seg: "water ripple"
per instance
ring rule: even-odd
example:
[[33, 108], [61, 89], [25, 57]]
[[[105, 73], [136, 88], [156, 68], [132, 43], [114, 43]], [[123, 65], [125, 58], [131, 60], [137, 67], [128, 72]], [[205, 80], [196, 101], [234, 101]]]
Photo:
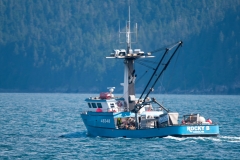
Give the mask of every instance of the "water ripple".
[[214, 121], [219, 123], [220, 127], [220, 136], [216, 137], [204, 137], [178, 138], [169, 136], [164, 138], [134, 139], [130, 138], [114, 138], [88, 137], [86, 129], [80, 117], [80, 112], [85, 106], [84, 99], [91, 95], [85, 94], [40, 94], [0, 93], [0, 120], [1, 124], [0, 137], [0, 159], [177, 159], [234, 159], [238, 159], [240, 155], [240, 120], [239, 116], [240, 110], [240, 96], [228, 96], [190, 95], [155, 95], [159, 102], [163, 102], [164, 106], [168, 108], [172, 111], [176, 111], [180, 113], [180, 119], [183, 114], [190, 113], [201, 113], [206, 118], [210, 118]]

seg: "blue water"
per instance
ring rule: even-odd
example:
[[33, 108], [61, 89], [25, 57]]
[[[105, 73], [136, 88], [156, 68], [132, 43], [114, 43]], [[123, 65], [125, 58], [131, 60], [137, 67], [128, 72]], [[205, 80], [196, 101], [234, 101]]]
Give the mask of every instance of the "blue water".
[[211, 138], [176, 138], [172, 137], [143, 139], [114, 138], [88, 137], [86, 129], [80, 117], [80, 112], [85, 106], [84, 99], [93, 95], [83, 94], [40, 94], [6, 93], [0, 93], [0, 159], [173, 159], [178, 158], [183, 159], [239, 159], [240, 155], [240, 96], [208, 95], [154, 95], [156, 98], [172, 111], [176, 111], [180, 113], [180, 118], [183, 114], [190, 113], [201, 113], [205, 118], [209, 118], [220, 124], [220, 137]]

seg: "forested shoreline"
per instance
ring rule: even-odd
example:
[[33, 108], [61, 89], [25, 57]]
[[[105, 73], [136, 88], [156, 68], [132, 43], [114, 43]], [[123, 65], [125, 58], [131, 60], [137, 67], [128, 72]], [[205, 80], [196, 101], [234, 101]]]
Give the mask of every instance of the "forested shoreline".
[[[118, 61], [105, 59], [115, 48], [127, 48], [124, 44], [119, 43], [118, 32], [120, 23], [122, 30], [128, 17], [128, 4], [131, 4], [131, 25], [138, 24], [138, 43], [133, 44], [133, 48], [140, 48], [146, 52], [159, 48], [180, 40], [184, 43], [178, 55], [156, 87], [155, 93], [210, 94], [240, 94], [240, 33], [239, 29], [240, 21], [240, 0], [220, 0], [216, 1], [200, 0], [193, 1], [169, 0], [134, 0], [130, 1], [124, 0], [119, 1], [115, 0], [61, 0], [57, 1], [51, 0], [34, 1], [30, 0], [0, 0], [0, 71], [0, 92], [46, 92], [95, 93], [106, 90], [107, 86], [116, 86], [116, 92], [122, 92], [123, 70], [122, 62]], [[144, 78], [136, 84], [137, 93], [141, 92], [147, 79]], [[138, 77], [150, 69], [140, 65], [140, 70], [136, 70]]]

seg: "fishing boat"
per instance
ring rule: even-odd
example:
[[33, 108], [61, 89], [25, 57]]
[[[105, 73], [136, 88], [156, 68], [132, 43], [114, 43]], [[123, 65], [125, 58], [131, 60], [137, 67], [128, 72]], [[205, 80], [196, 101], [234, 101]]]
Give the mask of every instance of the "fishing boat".
[[[166, 48], [164, 53], [160, 59], [144, 89], [140, 97], [136, 98], [135, 87], [135, 83], [136, 77], [134, 65], [134, 61], [141, 59], [156, 58], [153, 54], [156, 50], [152, 52], [145, 53], [140, 49], [131, 49], [131, 34], [137, 32], [130, 32], [130, 6], [129, 8], [129, 20], [127, 21], [126, 32], [119, 32], [119, 34], [126, 33], [126, 39], [127, 49], [116, 49], [106, 58], [113, 59], [122, 60], [124, 65], [124, 83], [120, 84], [123, 86], [123, 96], [119, 97], [113, 95], [115, 87], [108, 87], [108, 92], [102, 92], [97, 96], [90, 97], [85, 99], [86, 106], [82, 112], [81, 117], [86, 127], [88, 136], [112, 137], [139, 138], [164, 137], [169, 136], [184, 137], [215, 136], [219, 136], [219, 128], [218, 124], [212, 122], [211, 119], [206, 119], [198, 113], [194, 114], [185, 114], [181, 120], [179, 117], [179, 113], [175, 112], [171, 112], [155, 99], [149, 97], [150, 93], [154, 91], [154, 86], [168, 66], [174, 56], [183, 43], [182, 40]], [[172, 51], [171, 55], [169, 57], [169, 51]]]

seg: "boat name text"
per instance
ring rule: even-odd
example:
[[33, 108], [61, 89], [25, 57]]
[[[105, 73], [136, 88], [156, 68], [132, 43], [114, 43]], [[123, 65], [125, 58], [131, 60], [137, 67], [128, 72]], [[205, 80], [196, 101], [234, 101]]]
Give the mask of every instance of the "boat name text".
[[[189, 126], [188, 128], [187, 126], [187, 131], [188, 131], [192, 133], [204, 133], [205, 127], [205, 126]], [[206, 125], [206, 130], [210, 130], [210, 128], [211, 127], [207, 126]]]

